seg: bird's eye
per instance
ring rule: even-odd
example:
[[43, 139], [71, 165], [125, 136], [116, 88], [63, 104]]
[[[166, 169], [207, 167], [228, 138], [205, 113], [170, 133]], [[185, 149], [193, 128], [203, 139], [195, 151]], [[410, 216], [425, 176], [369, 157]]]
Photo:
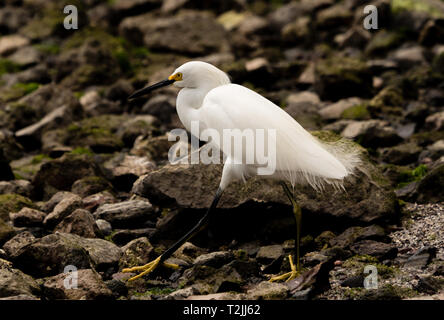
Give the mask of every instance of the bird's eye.
[[180, 81], [182, 78], [182, 73], [177, 73], [177, 77]]

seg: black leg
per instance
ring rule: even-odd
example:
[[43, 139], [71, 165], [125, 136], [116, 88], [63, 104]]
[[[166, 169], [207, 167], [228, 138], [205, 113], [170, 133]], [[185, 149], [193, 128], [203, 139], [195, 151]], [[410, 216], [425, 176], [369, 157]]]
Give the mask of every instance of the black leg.
[[190, 239], [196, 234], [204, 228], [208, 221], [212, 212], [213, 212], [216, 207], [223, 192], [223, 190], [219, 187], [211, 204], [209, 208], [205, 214], [193, 228], [181, 238], [173, 245], [160, 256], [160, 262], [162, 262], [169, 258], [181, 245]]
[[285, 182], [282, 182], [281, 184], [284, 190], [284, 191], [292, 204], [293, 208], [293, 213], [295, 218], [296, 226], [296, 241], [295, 245], [296, 255], [296, 267], [298, 272], [302, 271], [301, 270], [300, 261], [300, 240], [301, 220], [302, 216], [300, 207], [299, 206], [294, 198], [293, 194], [290, 190]]

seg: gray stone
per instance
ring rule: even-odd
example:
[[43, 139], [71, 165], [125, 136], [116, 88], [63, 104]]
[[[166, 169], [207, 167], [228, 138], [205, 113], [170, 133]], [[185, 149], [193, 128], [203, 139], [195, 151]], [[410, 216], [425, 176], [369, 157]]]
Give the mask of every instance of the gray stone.
[[45, 217], [44, 221], [44, 225], [50, 228], [54, 227], [58, 223], [73, 212], [75, 209], [81, 208], [82, 204], [82, 200], [79, 196], [72, 194], [67, 194], [65, 198], [58, 203], [54, 208], [52, 212]]
[[103, 219], [111, 223], [114, 228], [119, 227], [124, 227], [133, 225], [137, 225], [151, 219], [155, 218], [155, 213], [151, 204], [149, 201], [133, 200], [130, 200], [122, 202], [113, 204], [104, 204], [99, 207], [94, 213], [94, 217], [97, 219]]
[[18, 212], [14, 213], [10, 212], [10, 218], [14, 225], [14, 226], [19, 227], [23, 227], [38, 226], [42, 225], [44, 219], [46, 215], [44, 212], [35, 209], [24, 207]]

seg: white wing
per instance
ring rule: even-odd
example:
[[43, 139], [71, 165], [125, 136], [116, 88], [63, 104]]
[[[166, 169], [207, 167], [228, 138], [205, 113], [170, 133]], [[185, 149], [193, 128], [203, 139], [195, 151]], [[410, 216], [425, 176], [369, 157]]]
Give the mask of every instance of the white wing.
[[[330, 179], [337, 180], [342, 179], [349, 174], [352, 166], [342, 162], [340, 157], [336, 157], [328, 151], [326, 146], [304, 129], [301, 125], [282, 109], [257, 93], [245, 87], [233, 83], [215, 88], [207, 94], [199, 111], [200, 118], [207, 128], [216, 129], [222, 137], [223, 129], [238, 129], [242, 130], [249, 129], [276, 129], [276, 170], [286, 177], [292, 184], [299, 183], [308, 183], [316, 188], [321, 187], [324, 182], [331, 183]], [[228, 150], [223, 150], [223, 145], [217, 145], [226, 155]]]

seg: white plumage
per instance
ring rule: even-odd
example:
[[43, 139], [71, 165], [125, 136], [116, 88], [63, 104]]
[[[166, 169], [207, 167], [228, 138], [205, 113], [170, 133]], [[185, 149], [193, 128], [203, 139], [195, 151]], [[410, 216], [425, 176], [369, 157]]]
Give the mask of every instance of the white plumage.
[[[189, 130], [191, 121], [199, 121], [201, 129], [212, 128], [219, 132], [221, 138], [224, 129], [266, 129], [276, 129], [276, 171], [273, 175], [262, 177], [285, 180], [293, 184], [309, 184], [316, 189], [322, 189], [325, 183], [341, 187], [343, 179], [351, 173], [359, 162], [358, 154], [348, 151], [342, 150], [341, 144], [331, 144], [323, 143], [308, 132], [294, 119], [282, 109], [264, 97], [245, 87], [230, 83], [227, 75], [212, 65], [203, 62], [193, 61], [185, 64], [178, 68], [173, 74], [179, 73], [183, 75], [183, 81], [177, 81], [175, 85], [183, 88], [179, 93], [176, 105], [178, 114], [185, 127]], [[254, 164], [245, 164], [245, 153], [242, 161], [243, 165], [233, 165], [232, 152], [223, 149], [223, 144], [215, 141], [216, 145], [227, 157], [221, 182], [222, 190], [233, 180], [244, 179], [256, 174], [258, 165]]]

